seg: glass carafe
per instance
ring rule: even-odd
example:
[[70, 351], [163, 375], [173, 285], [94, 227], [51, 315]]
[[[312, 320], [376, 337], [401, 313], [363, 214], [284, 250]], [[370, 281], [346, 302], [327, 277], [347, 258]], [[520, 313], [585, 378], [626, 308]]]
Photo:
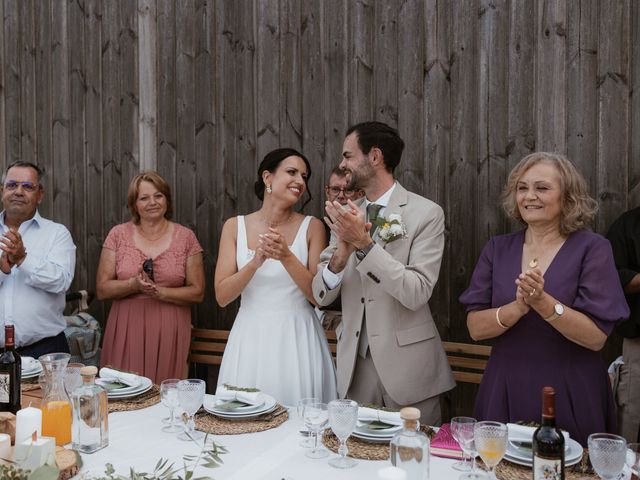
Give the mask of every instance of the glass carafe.
[[66, 353], [52, 353], [38, 357], [46, 373], [45, 378], [47, 383], [44, 396], [40, 407], [42, 411], [42, 436], [55, 437], [56, 441], [56, 445], [64, 445], [71, 442], [71, 432], [72, 416], [71, 401], [65, 389], [64, 382], [66, 367], [70, 358], [70, 354]]
[[94, 366], [87, 366], [80, 370], [83, 384], [72, 392], [73, 410], [73, 448], [84, 453], [92, 453], [108, 445], [108, 399], [106, 390], [102, 387], [95, 384], [95, 377], [98, 369]]

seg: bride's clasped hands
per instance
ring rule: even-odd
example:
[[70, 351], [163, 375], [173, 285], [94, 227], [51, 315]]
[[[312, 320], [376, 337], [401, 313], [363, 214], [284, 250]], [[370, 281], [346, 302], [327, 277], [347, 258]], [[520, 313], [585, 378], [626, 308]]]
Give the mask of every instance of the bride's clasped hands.
[[279, 232], [277, 228], [270, 227], [268, 233], [260, 234], [258, 239], [259, 243], [259, 249], [266, 258], [269, 258], [283, 262], [284, 261], [291, 257], [291, 252], [283, 235]]

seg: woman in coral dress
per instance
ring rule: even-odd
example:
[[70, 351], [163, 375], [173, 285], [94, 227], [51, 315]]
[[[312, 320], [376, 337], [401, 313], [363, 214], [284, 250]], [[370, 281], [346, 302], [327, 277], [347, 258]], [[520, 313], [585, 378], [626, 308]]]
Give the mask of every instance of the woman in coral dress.
[[134, 177], [129, 187], [128, 202], [132, 221], [113, 227], [104, 243], [97, 274], [97, 294], [99, 299], [113, 300], [107, 323], [101, 360], [102, 364], [143, 375], [158, 383], [167, 378], [184, 378], [191, 334], [191, 304], [202, 302], [204, 295], [204, 274], [202, 248], [191, 230], [171, 221], [172, 210], [170, 189], [166, 181], [155, 172], [144, 172]]

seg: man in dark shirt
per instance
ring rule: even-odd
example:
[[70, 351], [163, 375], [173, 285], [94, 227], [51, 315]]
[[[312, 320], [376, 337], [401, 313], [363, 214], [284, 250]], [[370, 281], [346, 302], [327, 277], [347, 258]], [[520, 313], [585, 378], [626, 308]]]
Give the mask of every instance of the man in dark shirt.
[[618, 407], [618, 427], [621, 435], [631, 442], [637, 441], [640, 425], [640, 207], [629, 211], [620, 216], [611, 226], [607, 236], [612, 245], [616, 266], [631, 312], [630, 318], [617, 327], [618, 333], [624, 337], [623, 346], [623, 356], [624, 364], [620, 366], [617, 386], [615, 394]]

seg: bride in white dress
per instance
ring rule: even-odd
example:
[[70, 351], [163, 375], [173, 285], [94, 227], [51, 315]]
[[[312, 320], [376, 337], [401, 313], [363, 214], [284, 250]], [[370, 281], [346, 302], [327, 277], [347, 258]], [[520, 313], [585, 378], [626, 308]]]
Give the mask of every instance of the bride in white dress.
[[337, 397], [334, 368], [325, 335], [310, 302], [314, 302], [311, 287], [321, 252], [326, 244], [325, 228], [320, 220], [294, 212], [294, 207], [307, 189], [307, 182], [311, 172], [307, 159], [294, 149], [278, 149], [267, 154], [260, 165], [255, 189], [257, 195], [263, 202], [259, 210], [248, 215], [231, 218], [225, 222], [222, 232], [215, 274], [215, 293], [217, 302], [224, 307], [241, 295], [241, 304], [226, 346], [217, 384], [225, 383], [243, 387], [256, 387], [285, 405], [296, 405], [301, 398], [314, 397], [326, 402]]

